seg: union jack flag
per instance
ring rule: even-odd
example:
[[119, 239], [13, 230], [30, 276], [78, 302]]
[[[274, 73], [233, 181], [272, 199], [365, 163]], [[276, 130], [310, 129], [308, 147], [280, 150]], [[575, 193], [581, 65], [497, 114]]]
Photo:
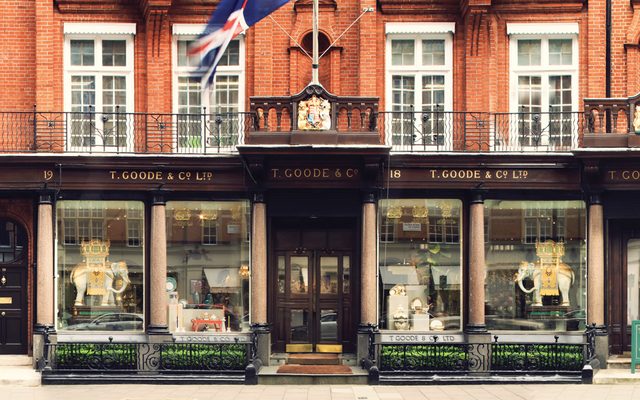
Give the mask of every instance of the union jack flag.
[[289, 1], [290, 0], [221, 0], [211, 17], [205, 30], [189, 48], [189, 56], [201, 56], [201, 64], [195, 73], [202, 78], [202, 89], [205, 90], [212, 85], [217, 66], [229, 43], [241, 33]]

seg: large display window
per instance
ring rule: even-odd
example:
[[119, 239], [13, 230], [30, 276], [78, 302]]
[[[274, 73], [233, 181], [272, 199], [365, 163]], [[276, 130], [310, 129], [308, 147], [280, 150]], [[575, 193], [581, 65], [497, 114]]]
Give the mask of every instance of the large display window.
[[461, 330], [461, 320], [461, 294], [462, 286], [461, 263], [461, 201], [453, 199], [386, 199], [379, 203], [379, 256], [380, 325], [382, 329], [424, 331]]
[[485, 202], [485, 231], [486, 245], [485, 254], [487, 271], [485, 288], [486, 310], [486, 324], [489, 329], [517, 330], [577, 331], [585, 329], [586, 289], [586, 260], [585, 239], [586, 211], [583, 201], [523, 201], [489, 200]]
[[73, 331], [144, 331], [144, 203], [136, 201], [66, 201], [58, 201], [56, 208], [57, 246], [57, 329]]
[[233, 332], [249, 330], [249, 281], [250, 277], [249, 260], [249, 201], [217, 201], [211, 202], [189, 201], [170, 201], [166, 205], [167, 227], [167, 269], [168, 317], [169, 329], [173, 332]]

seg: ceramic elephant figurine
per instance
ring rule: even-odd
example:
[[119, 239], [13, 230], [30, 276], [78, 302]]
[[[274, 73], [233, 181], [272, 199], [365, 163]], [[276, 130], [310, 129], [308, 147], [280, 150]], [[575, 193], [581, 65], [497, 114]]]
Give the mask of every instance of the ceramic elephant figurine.
[[[541, 266], [533, 263], [522, 262], [514, 279], [520, 288], [525, 293], [534, 293], [534, 297], [533, 306], [542, 306], [542, 297], [540, 292], [542, 285], [542, 270]], [[562, 299], [561, 306], [570, 306], [570, 301], [569, 292], [575, 278], [573, 271], [565, 262], [558, 263], [556, 272], [558, 289]], [[523, 286], [523, 280], [528, 277], [535, 283], [532, 288], [528, 290]]]
[[[75, 286], [77, 292], [74, 305], [79, 306], [84, 305], [84, 297], [87, 292], [89, 275], [98, 272], [103, 272], [104, 274], [101, 306], [115, 305], [115, 301], [114, 294], [120, 294], [126, 289], [130, 282], [127, 265], [124, 261], [120, 261], [111, 263], [107, 262], [103, 265], [88, 265], [84, 262], [77, 265], [72, 271], [71, 276], [71, 280]], [[121, 277], [123, 281], [122, 287], [117, 290], [113, 288], [113, 283], [117, 277]]]

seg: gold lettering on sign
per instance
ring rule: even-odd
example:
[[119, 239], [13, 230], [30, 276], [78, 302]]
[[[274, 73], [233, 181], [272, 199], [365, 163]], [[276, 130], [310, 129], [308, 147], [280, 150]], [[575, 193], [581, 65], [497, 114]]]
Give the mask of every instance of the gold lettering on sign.
[[359, 175], [359, 169], [355, 168], [332, 168], [311, 167], [307, 168], [271, 168], [271, 178], [274, 179], [316, 180], [339, 179], [345, 178], [350, 179], [356, 179]]
[[[430, 179], [437, 180], [459, 181], [478, 180], [525, 180], [529, 178], [529, 171], [525, 170], [492, 170], [470, 169], [432, 169], [428, 171], [427, 175]], [[399, 170], [394, 170], [399, 172]]]
[[121, 171], [111, 170], [109, 172], [111, 180], [132, 181], [139, 181], [154, 182], [178, 180], [178, 181], [209, 182], [214, 181], [214, 173], [209, 171], [190, 171], [168, 172], [160, 171], [138, 170], [125, 170]]
[[44, 170], [43, 173], [43, 177], [45, 181], [50, 181], [54, 176], [54, 172], [51, 170]]

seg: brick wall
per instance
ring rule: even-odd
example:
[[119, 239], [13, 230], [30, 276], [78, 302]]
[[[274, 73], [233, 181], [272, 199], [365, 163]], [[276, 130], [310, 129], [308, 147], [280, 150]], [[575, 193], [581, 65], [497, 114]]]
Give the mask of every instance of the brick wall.
[[[417, 7], [398, 12], [382, 13], [375, 0], [345, 0], [336, 3], [324, 2], [320, 10], [320, 29], [332, 43], [361, 13], [363, 8], [373, 8], [374, 12], [365, 15], [339, 39], [323, 61], [322, 80], [338, 95], [378, 95], [385, 104], [385, 23], [395, 21], [419, 22], [452, 21], [456, 23], [454, 42], [454, 106], [456, 110], [500, 111], [508, 109], [509, 45], [506, 29], [507, 22], [578, 22], [580, 26], [580, 98], [605, 96], [605, 0], [590, 2], [588, 9], [575, 2], [534, 6], [522, 3], [487, 5], [482, 2], [466, 5], [456, 12], [446, 9], [431, 11]], [[137, 22], [135, 42], [135, 109], [142, 112], [172, 112], [171, 41], [172, 23], [205, 23], [213, 5], [183, 6], [179, 3], [156, 10], [140, 10], [137, 2], [108, 6], [97, 3], [76, 10], [71, 6], [57, 8], [51, 0], [5, 0], [0, 20], [0, 111], [30, 110], [34, 103], [41, 110], [63, 110], [63, 75], [62, 58], [64, 22]], [[253, 95], [288, 95], [300, 91], [308, 82], [310, 75], [310, 59], [297, 49], [296, 43], [311, 31], [311, 7], [291, 2], [249, 30], [246, 39], [246, 99]], [[613, 0], [612, 59], [612, 96], [626, 96], [640, 91], [638, 75], [638, 38], [640, 34], [640, 16], [627, 1]], [[274, 21], [290, 34], [290, 38]]]

